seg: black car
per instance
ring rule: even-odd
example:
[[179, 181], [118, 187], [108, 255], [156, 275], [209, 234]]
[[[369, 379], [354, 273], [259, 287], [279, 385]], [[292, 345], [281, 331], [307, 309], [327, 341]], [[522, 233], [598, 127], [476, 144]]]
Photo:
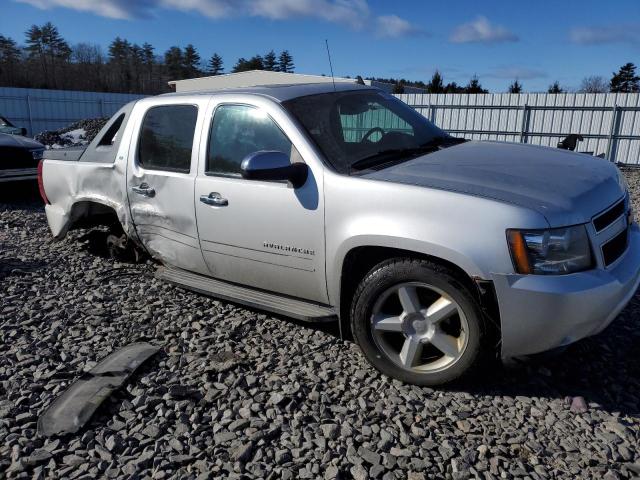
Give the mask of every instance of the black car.
[[26, 135], [27, 131], [24, 127], [17, 127], [10, 122], [9, 120], [4, 117], [0, 116], [0, 133], [10, 134], [15, 135], [22, 135], [22, 136]]
[[5, 182], [19, 180], [28, 180], [37, 178], [37, 170], [38, 164], [42, 157], [46, 146], [32, 139], [22, 136], [0, 133], [0, 182]]

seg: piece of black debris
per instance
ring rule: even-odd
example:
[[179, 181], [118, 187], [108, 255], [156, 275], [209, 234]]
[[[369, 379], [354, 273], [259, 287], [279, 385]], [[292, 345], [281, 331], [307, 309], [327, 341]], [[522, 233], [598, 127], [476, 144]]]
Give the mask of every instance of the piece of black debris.
[[156, 353], [161, 348], [148, 343], [143, 342], [130, 344], [110, 354], [88, 372], [85, 373], [60, 396], [55, 399], [39, 418], [37, 424], [39, 434], [47, 437], [77, 432], [90, 418], [102, 402], [113, 392], [122, 386], [134, 371], [144, 362]]

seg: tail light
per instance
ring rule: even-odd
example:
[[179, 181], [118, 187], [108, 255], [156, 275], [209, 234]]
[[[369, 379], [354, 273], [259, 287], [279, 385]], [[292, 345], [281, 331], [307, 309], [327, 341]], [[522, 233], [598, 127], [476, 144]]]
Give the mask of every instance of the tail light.
[[50, 203], [46, 195], [43, 182], [43, 160], [40, 160], [38, 164], [37, 171], [37, 178], [39, 190], [41, 196], [45, 204], [50, 204]]

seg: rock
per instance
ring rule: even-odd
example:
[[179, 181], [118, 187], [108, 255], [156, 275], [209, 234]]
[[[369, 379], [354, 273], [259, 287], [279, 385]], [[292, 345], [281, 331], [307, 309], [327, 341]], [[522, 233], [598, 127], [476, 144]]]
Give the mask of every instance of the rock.
[[24, 459], [24, 465], [34, 466], [43, 464], [48, 462], [52, 457], [52, 453], [46, 450], [42, 449], [36, 450], [30, 455]]
[[583, 397], [579, 396], [577, 396], [572, 398], [571, 402], [570, 409], [573, 413], [584, 413], [588, 411], [588, 407], [586, 402]]
[[330, 439], [336, 439], [339, 433], [339, 427], [335, 424], [324, 424], [320, 427], [325, 438]]
[[237, 445], [231, 452], [231, 457], [235, 460], [243, 463], [248, 461], [251, 457], [253, 452], [253, 445], [252, 441]]
[[153, 425], [147, 425], [142, 431], [143, 434], [148, 437], [156, 439], [160, 434], [160, 430], [157, 426]]

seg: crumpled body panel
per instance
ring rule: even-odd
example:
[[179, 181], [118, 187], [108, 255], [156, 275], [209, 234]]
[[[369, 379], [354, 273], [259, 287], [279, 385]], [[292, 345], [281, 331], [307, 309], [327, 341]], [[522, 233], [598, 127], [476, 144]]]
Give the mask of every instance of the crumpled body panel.
[[156, 353], [161, 348], [147, 343], [135, 343], [126, 346], [110, 354], [91, 370], [83, 375], [68, 389], [59, 397], [55, 399], [39, 418], [37, 426], [39, 434], [46, 436], [60, 435], [77, 432], [89, 419], [104, 400], [114, 391], [121, 387], [138, 366]]

